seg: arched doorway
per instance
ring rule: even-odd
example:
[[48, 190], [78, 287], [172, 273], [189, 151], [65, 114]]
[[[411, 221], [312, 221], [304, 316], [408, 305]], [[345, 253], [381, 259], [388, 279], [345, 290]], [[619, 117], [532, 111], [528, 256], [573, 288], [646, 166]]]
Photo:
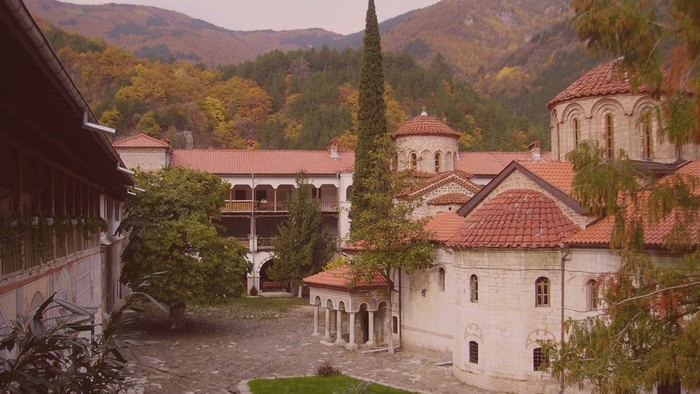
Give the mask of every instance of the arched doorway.
[[268, 271], [274, 266], [275, 260], [271, 259], [261, 265], [259, 277], [260, 279], [260, 293], [269, 292], [289, 292], [289, 283], [286, 281], [276, 281], [269, 277]]

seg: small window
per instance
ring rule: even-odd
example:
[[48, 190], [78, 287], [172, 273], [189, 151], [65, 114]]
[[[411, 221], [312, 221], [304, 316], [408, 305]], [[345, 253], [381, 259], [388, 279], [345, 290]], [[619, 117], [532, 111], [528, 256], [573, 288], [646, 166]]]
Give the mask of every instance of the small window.
[[398, 334], [398, 318], [395, 316], [393, 316], [392, 319], [392, 331], [394, 334]]
[[642, 158], [648, 160], [652, 159], [652, 128], [651, 115], [648, 113], [644, 113], [642, 120], [642, 143], [643, 147], [642, 152]]
[[474, 303], [478, 303], [478, 279], [477, 275], [471, 275], [470, 280], [470, 301]]
[[614, 137], [613, 139], [614, 131], [614, 119], [612, 113], [607, 113], [604, 118], [604, 129], [605, 137], [604, 135], [605, 151], [606, 159], [614, 159]]
[[580, 142], [580, 123], [578, 118], [574, 118], [573, 121], [573, 127], [574, 143], [574, 147], [578, 146]]
[[594, 280], [589, 280], [586, 285], [587, 301], [587, 309], [590, 311], [597, 310], [599, 306], [598, 289], [598, 283]]
[[478, 344], [474, 341], [470, 341], [469, 344], [469, 362], [471, 363], [478, 364], [479, 356], [479, 348]]
[[414, 152], [410, 154], [410, 163], [411, 169], [416, 170], [417, 168], [417, 154]]
[[435, 158], [434, 162], [435, 166], [434, 165], [435, 171], [437, 173], [441, 172], [441, 156], [440, 152], [436, 152], [435, 154]]
[[533, 351], [533, 371], [542, 371], [547, 369], [549, 365], [549, 361], [547, 355], [543, 352], [541, 348], [535, 348]]
[[550, 306], [550, 282], [548, 278], [544, 277], [541, 277], [536, 280], [536, 306]]
[[445, 272], [444, 268], [439, 268], [438, 271], [438, 284], [441, 292], [444, 292], [445, 290]]

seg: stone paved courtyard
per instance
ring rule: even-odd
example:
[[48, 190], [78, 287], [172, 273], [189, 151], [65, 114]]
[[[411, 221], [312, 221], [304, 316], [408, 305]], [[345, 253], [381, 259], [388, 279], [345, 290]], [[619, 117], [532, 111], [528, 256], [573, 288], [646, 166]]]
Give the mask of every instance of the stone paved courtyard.
[[221, 393], [236, 392], [240, 381], [261, 377], [315, 375], [317, 367], [326, 360], [342, 372], [352, 376], [414, 391], [436, 393], [487, 393], [462, 383], [452, 376], [451, 367], [437, 365], [450, 359], [446, 355], [403, 351], [391, 356], [385, 352], [365, 354], [347, 351], [343, 348], [321, 344], [318, 338], [311, 338], [313, 310], [311, 306], [294, 306], [288, 313], [268, 312], [268, 316], [261, 316], [257, 313], [237, 312], [229, 307], [214, 307], [192, 308], [188, 314], [188, 328], [174, 333], [160, 328], [166, 316], [152, 311], [140, 314], [130, 329], [141, 331], [136, 337], [142, 344], [131, 348], [136, 361], [137, 389], [129, 391], [152, 393]]

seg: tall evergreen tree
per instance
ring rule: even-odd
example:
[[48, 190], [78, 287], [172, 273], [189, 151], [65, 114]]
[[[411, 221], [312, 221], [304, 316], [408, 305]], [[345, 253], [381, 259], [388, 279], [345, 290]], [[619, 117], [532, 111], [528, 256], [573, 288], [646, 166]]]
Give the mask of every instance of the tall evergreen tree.
[[362, 226], [364, 217], [369, 216], [370, 221], [372, 215], [363, 215], [366, 210], [375, 211], [382, 208], [376, 205], [382, 200], [373, 199], [373, 195], [386, 193], [389, 188], [389, 156], [387, 155], [390, 144], [390, 140], [387, 135], [386, 106], [384, 99], [384, 81], [379, 29], [373, 0], [369, 0], [366, 18], [366, 26], [364, 40], [364, 51], [360, 82], [358, 120], [358, 140], [355, 152], [355, 167], [352, 196], [353, 205], [352, 212], [353, 226]]
[[311, 199], [311, 190], [312, 186], [308, 181], [306, 174], [302, 172], [296, 178], [297, 192], [291, 198], [289, 202], [289, 217], [278, 226], [278, 235], [275, 240], [275, 247], [274, 254], [275, 262], [271, 269], [268, 273], [272, 279], [280, 281], [291, 281], [293, 286], [298, 286], [299, 292], [301, 298], [301, 281], [304, 277], [319, 273], [325, 264], [332, 258], [335, 252], [335, 245], [328, 233], [322, 226], [322, 217], [317, 202]]

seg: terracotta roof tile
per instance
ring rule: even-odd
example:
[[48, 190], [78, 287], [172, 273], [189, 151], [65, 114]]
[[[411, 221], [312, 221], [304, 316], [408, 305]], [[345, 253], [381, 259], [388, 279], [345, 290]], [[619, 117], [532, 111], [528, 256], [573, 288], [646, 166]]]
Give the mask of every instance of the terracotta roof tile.
[[444, 212], [434, 216], [425, 224], [425, 231], [431, 234], [430, 239], [437, 242], [445, 242], [457, 234], [465, 219], [457, 214], [456, 212]]
[[[555, 105], [559, 103], [578, 98], [620, 94], [627, 94], [631, 92], [631, 88], [629, 80], [625, 75], [621, 75], [614, 69], [619, 62], [618, 60], [600, 65], [589, 71], [556, 96], [547, 106], [550, 110]], [[642, 85], [637, 89], [641, 93], [646, 92], [646, 88]]]
[[[615, 218], [611, 216], [602, 219], [594, 223], [587, 228], [572, 236], [565, 241], [572, 246], [581, 246], [608, 247], [614, 230]], [[676, 224], [676, 218], [675, 213], [673, 211], [658, 223], [653, 223], [645, 216], [643, 224], [645, 245], [649, 247], [663, 248], [666, 243], [665, 238]], [[679, 169], [676, 173], [677, 176], [694, 178], [700, 181], [700, 161], [693, 161]], [[691, 239], [697, 239], [700, 232], [700, 225], [696, 225], [690, 227]], [[669, 176], [660, 180], [661, 183], [674, 182], [675, 176]], [[645, 191], [640, 196], [643, 200], [648, 200], [651, 192]], [[696, 187], [694, 195], [700, 195], [700, 187]]]
[[162, 141], [144, 134], [139, 134], [132, 137], [127, 138], [113, 143], [113, 146], [119, 148], [166, 148], [171, 146], [167, 141]]
[[563, 214], [555, 202], [540, 192], [526, 189], [511, 189], [501, 193], [482, 205], [466, 217], [458, 233], [447, 242], [447, 246], [464, 247], [523, 248], [543, 248], [558, 247], [563, 240], [576, 233], [579, 229], [570, 219]]
[[172, 164], [220, 175], [235, 174], [283, 174], [288, 175], [295, 174], [303, 170], [310, 174], [333, 174], [341, 172], [352, 172], [354, 165], [354, 151], [339, 151], [339, 159], [333, 159], [329, 151], [289, 150], [185, 150], [173, 150]]
[[[449, 172], [434, 174], [422, 181], [420, 183], [401, 195], [423, 195], [451, 183], [455, 183], [474, 193], [478, 192], [481, 188], [480, 186], [473, 183], [469, 178], [473, 177], [469, 174], [461, 171], [453, 171]], [[420, 178], [420, 174], [418, 174], [417, 178]]]
[[460, 134], [456, 132], [439, 119], [429, 116], [424, 111], [422, 114], [409, 120], [400, 127], [393, 135], [396, 137], [400, 136], [421, 135], [435, 135], [448, 136], [456, 138], [459, 138]]
[[449, 193], [442, 195], [429, 200], [426, 203], [429, 205], [444, 205], [461, 204], [465, 204], [469, 201], [471, 197], [465, 194], [461, 193]]
[[570, 196], [572, 192], [572, 187], [575, 174], [572, 164], [567, 162], [549, 161], [518, 161], [522, 166], [561, 191]]
[[321, 272], [317, 274], [304, 278], [303, 282], [311, 287], [322, 287], [349, 290], [357, 290], [380, 289], [388, 288], [388, 281], [379, 271], [375, 272], [372, 278], [368, 280], [365, 278], [359, 277], [353, 285], [353, 279], [354, 275], [350, 266], [346, 265], [336, 269]]
[[[505, 167], [513, 161], [524, 162], [531, 161], [535, 161], [532, 156], [532, 153], [528, 151], [522, 152], [460, 152], [458, 159], [455, 163], [455, 169], [461, 171], [478, 176], [494, 176], [501, 172]], [[541, 152], [541, 157], [542, 161], [548, 161], [550, 156], [549, 152]]]

